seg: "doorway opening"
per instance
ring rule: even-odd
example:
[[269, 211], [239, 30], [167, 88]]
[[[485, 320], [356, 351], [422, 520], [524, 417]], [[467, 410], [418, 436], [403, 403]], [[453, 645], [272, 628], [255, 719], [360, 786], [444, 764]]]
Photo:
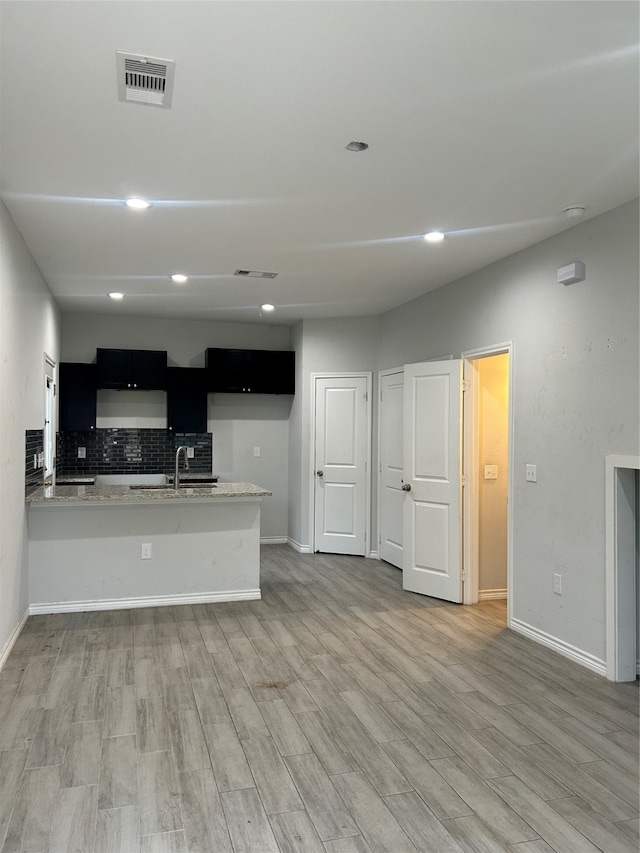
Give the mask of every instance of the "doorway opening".
[[640, 511], [640, 457], [612, 455], [606, 457], [605, 506], [606, 572], [606, 676], [614, 681], [634, 681], [640, 673], [640, 536], [638, 519]]
[[508, 625], [510, 610], [510, 518], [509, 497], [511, 478], [510, 452], [511, 442], [510, 370], [511, 344], [464, 353], [466, 386], [464, 414], [464, 477], [463, 523], [465, 578], [464, 604], [483, 602]]

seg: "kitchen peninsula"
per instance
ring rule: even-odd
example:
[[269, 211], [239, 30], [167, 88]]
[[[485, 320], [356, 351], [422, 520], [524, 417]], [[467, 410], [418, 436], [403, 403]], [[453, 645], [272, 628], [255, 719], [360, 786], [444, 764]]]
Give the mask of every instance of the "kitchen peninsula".
[[64, 485], [37, 487], [26, 498], [28, 504], [30, 613], [45, 613], [243, 600], [260, 598], [260, 514], [262, 498], [272, 492], [250, 483], [222, 483], [176, 489], [171, 486], [135, 487], [124, 485]]

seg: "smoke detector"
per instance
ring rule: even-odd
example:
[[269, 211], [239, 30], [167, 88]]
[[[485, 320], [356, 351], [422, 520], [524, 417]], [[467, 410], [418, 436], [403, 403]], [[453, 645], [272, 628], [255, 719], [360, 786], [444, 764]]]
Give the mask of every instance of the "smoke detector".
[[116, 51], [118, 90], [119, 101], [131, 102], [160, 107], [166, 109], [171, 106], [175, 68], [175, 61]]

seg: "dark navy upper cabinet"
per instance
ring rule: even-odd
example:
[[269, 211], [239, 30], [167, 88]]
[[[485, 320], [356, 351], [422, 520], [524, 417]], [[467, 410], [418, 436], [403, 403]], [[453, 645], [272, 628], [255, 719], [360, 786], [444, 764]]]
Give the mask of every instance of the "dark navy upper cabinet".
[[97, 378], [99, 388], [108, 389], [167, 390], [167, 351], [111, 349], [98, 348], [96, 352]]
[[169, 367], [167, 371], [167, 425], [170, 430], [181, 433], [207, 433], [207, 371], [201, 368], [191, 368]]
[[205, 351], [209, 390], [216, 392], [234, 393], [295, 394], [295, 353], [290, 351], [256, 350], [209, 348]]
[[72, 363], [62, 362], [59, 366], [59, 431], [87, 431], [96, 429], [96, 415], [97, 411], [96, 394], [97, 390], [96, 373], [96, 365], [83, 363]]

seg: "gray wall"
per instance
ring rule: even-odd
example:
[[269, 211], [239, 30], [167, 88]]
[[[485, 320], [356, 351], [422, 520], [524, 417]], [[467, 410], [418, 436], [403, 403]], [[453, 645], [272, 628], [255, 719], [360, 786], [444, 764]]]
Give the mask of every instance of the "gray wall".
[[[272, 496], [263, 499], [261, 526], [263, 539], [287, 539], [287, 530], [289, 413], [292, 398], [288, 396], [210, 394], [208, 404], [208, 429], [213, 435], [213, 470], [226, 481], [253, 482], [272, 491]], [[94, 361], [96, 347], [166, 349], [170, 365], [204, 367], [204, 352], [207, 347], [230, 347], [262, 349], [289, 349], [289, 327], [280, 326], [184, 321], [104, 315], [64, 314], [62, 320], [62, 361]], [[100, 391], [98, 397], [98, 426], [141, 426], [159, 428], [166, 427], [165, 392], [128, 392]], [[261, 457], [254, 457], [254, 447], [261, 447]]]
[[25, 614], [28, 604], [27, 551], [27, 525], [24, 499], [25, 485], [25, 430], [44, 428], [44, 352], [57, 361], [59, 348], [59, 315], [53, 299], [4, 204], [0, 202], [0, 401], [0, 606], [0, 658], [17, 625]]
[[[638, 339], [638, 205], [635, 201], [578, 226], [387, 313], [381, 318], [378, 369], [487, 346], [510, 340], [514, 343], [512, 365], [514, 379], [513, 608], [513, 617], [602, 661], [605, 655], [604, 595], [605, 591], [604, 484], [605, 454], [638, 455], [639, 432]], [[556, 284], [556, 268], [576, 260], [586, 263], [586, 281], [566, 287]], [[525, 463], [537, 463], [538, 484], [525, 483]], [[563, 596], [552, 593], [552, 573], [563, 575]]]

